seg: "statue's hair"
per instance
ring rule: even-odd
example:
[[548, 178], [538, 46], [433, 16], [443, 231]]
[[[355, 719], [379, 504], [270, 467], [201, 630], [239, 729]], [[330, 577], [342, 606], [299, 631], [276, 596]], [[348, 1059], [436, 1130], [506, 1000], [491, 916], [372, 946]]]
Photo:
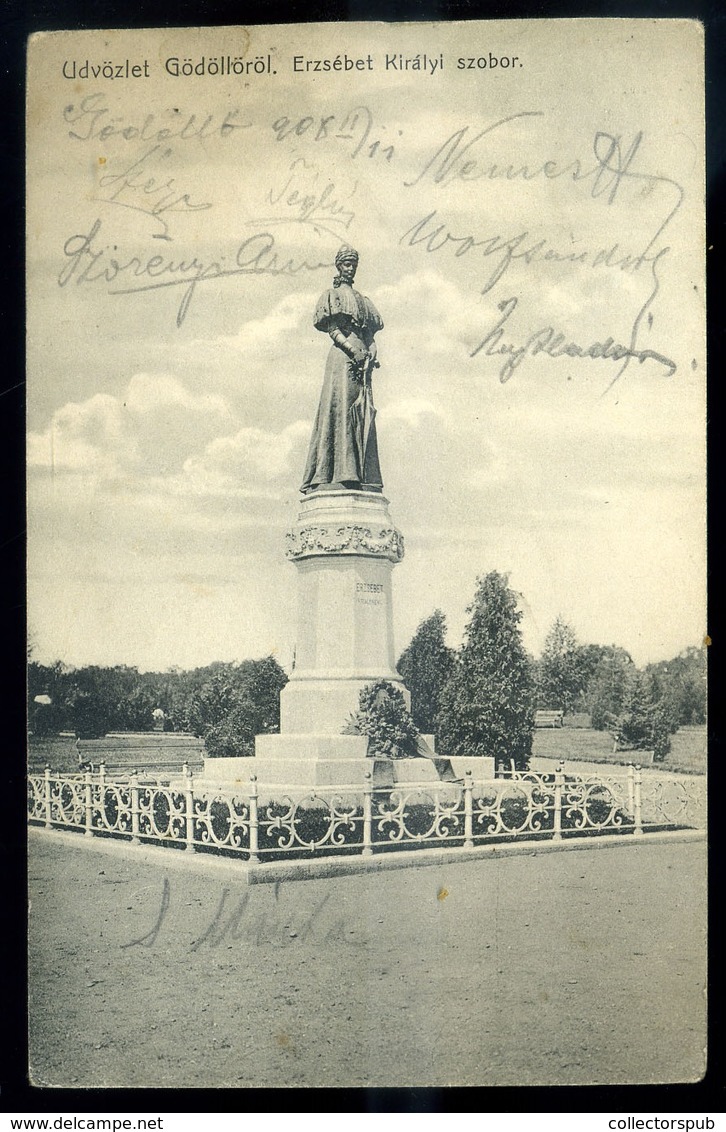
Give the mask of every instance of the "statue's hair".
[[335, 265], [338, 270], [339, 274], [334, 278], [333, 283], [334, 287], [339, 287], [341, 282], [340, 271], [341, 264], [348, 259], [353, 259], [357, 265], [359, 259], [359, 255], [356, 249], [348, 245], [344, 244], [339, 249], [335, 258]]
[[335, 258], [335, 265], [338, 269], [342, 262], [347, 259], [354, 259], [357, 263], [359, 260], [359, 254], [356, 249], [348, 245], [342, 244], [338, 251]]

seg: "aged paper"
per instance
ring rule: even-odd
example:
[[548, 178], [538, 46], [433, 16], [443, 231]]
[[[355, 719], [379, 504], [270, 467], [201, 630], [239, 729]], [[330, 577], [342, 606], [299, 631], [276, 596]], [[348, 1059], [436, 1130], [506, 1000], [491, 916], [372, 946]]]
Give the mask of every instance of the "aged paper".
[[[29, 609], [36, 657], [44, 663], [127, 665], [156, 671], [273, 654], [289, 669], [295, 650], [294, 587], [282, 546], [297, 500], [327, 347], [311, 323], [316, 300], [330, 284], [341, 243], [358, 249], [360, 286], [383, 314], [375, 388], [380, 459], [386, 496], [408, 552], [396, 572], [394, 610], [398, 652], [433, 608], [445, 610], [453, 644], [459, 641], [476, 575], [500, 569], [521, 596], [526, 646], [536, 655], [558, 613], [575, 625], [581, 640], [625, 646], [638, 666], [673, 656], [705, 635], [705, 416], [703, 34], [695, 21], [585, 20], [392, 25], [373, 23], [37, 34], [28, 50], [28, 311]], [[113, 1038], [91, 1084], [462, 1084], [630, 1080], [629, 1050], [542, 1062], [530, 1069], [485, 1050], [498, 1032], [469, 1007], [478, 1045], [452, 1067], [435, 1037], [449, 1032], [444, 998], [414, 996], [421, 1055], [394, 1052], [369, 1070], [326, 1047], [316, 1070], [290, 1026], [317, 1011], [315, 995], [297, 1011], [285, 951], [276, 955], [282, 1021], [267, 1068], [232, 1072], [211, 1045], [196, 1079], [159, 1036], [165, 1056], [115, 1068]], [[328, 1033], [338, 1051], [349, 1041], [345, 986], [329, 985], [337, 1022]], [[667, 1053], [661, 1080], [694, 1079], [698, 1058]], [[524, 1032], [538, 1031], [536, 996], [516, 1014]], [[370, 1009], [364, 1029], [386, 1012], [369, 968]], [[477, 986], [477, 953], [469, 948], [461, 978]], [[126, 969], [126, 950], [109, 958], [108, 985]], [[235, 1009], [245, 1010], [252, 989], [237, 990]], [[502, 1035], [516, 1025], [500, 1001]], [[576, 931], [559, 925], [575, 955]], [[516, 950], [533, 929], [523, 918]], [[59, 1065], [49, 1083], [71, 1083]], [[440, 939], [449, 969], [458, 961]]]

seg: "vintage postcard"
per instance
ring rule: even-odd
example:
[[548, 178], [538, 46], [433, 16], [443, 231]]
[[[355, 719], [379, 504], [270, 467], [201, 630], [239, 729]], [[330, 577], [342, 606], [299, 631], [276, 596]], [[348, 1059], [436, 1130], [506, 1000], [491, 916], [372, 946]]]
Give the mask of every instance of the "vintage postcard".
[[[705, 653], [705, 268], [703, 27], [688, 20], [585, 19], [401, 24], [368, 23], [36, 33], [28, 43], [27, 134], [29, 765], [31, 782], [30, 1073], [47, 1086], [423, 1086], [697, 1081], [705, 1071], [704, 657]], [[366, 723], [380, 707], [380, 682], [416, 727], [410, 762]], [[377, 741], [390, 778], [365, 777]], [[429, 801], [404, 793], [428, 769]], [[582, 834], [587, 852], [549, 852]]]

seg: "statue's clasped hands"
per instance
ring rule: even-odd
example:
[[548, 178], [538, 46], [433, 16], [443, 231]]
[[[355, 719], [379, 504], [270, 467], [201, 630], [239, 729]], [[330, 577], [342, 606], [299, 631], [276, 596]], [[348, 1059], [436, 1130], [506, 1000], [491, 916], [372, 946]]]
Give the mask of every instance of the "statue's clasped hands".
[[355, 364], [356, 369], [362, 374], [370, 363], [372, 368], [379, 368], [375, 343], [372, 343], [370, 348], [364, 347], [355, 336], [346, 337], [338, 331], [332, 335], [335, 344], [346, 353]]

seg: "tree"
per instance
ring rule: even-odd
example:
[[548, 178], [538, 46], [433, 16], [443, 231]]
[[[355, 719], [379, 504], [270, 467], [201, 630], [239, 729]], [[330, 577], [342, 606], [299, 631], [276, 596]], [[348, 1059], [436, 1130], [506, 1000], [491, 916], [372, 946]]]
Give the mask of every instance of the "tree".
[[238, 702], [232, 674], [218, 672], [202, 684], [200, 688], [191, 693], [185, 711], [184, 727], [200, 737], [205, 737], [210, 729], [222, 723], [224, 719], [232, 713]]
[[28, 717], [29, 726], [33, 735], [39, 738], [44, 738], [56, 734], [60, 731], [62, 720], [61, 712], [54, 703], [34, 703]]
[[126, 679], [116, 695], [113, 707], [113, 730], [126, 731], [148, 731], [153, 729], [154, 721], [153, 712], [157, 705], [151, 689], [145, 685], [143, 678], [133, 670], [134, 676], [130, 679]]
[[508, 587], [508, 578], [496, 571], [478, 579], [474, 600], [467, 610], [471, 617], [466, 629], [463, 645], [442, 695], [439, 716], [439, 736], [444, 753], [494, 757], [497, 769], [507, 769], [512, 759], [518, 769], [526, 769], [531, 752], [534, 721], [534, 682], [531, 662], [524, 649], [519, 625], [522, 615], [517, 608], [516, 594]]
[[249, 698], [243, 695], [238, 697], [233, 707], [222, 719], [207, 730], [204, 737], [206, 750], [210, 757], [249, 757], [254, 755], [254, 739], [257, 732], [255, 725], [255, 706]]
[[635, 670], [632, 659], [624, 649], [614, 646], [602, 647], [602, 654], [588, 685], [586, 696], [586, 706], [591, 716], [592, 727], [598, 730], [606, 730], [612, 727], [624, 709], [625, 701]]
[[574, 711], [590, 712], [590, 690], [593, 678], [602, 660], [609, 652], [608, 647], [594, 644], [578, 645], [576, 662], [581, 684], [581, 689], [574, 706]]
[[[219, 662], [188, 672], [177, 668], [165, 673], [142, 673], [130, 666], [68, 668], [58, 662], [49, 667], [31, 661], [28, 667], [28, 719], [36, 734], [70, 726], [83, 738], [101, 737], [109, 731], [152, 731], [154, 726], [154, 710], [159, 707], [166, 713], [165, 729], [189, 730], [204, 738], [216, 728], [210, 742], [239, 754], [252, 754], [255, 734], [273, 732], [279, 729], [279, 695], [287, 680], [285, 673], [273, 656], [235, 664]], [[39, 711], [34, 698], [40, 695], [47, 696], [53, 703]]]
[[680, 726], [680, 698], [668, 678], [667, 670], [662, 669], [660, 665], [650, 665], [646, 667], [644, 675], [649, 697], [652, 703], [657, 706], [667, 725], [669, 733], [674, 734]]
[[690, 647], [673, 659], [648, 665], [645, 671], [656, 687], [656, 698], [661, 700], [665, 711], [672, 723], [673, 732], [680, 726], [701, 725], [706, 722], [707, 668], [706, 648]]
[[667, 718], [660, 705], [651, 700], [648, 678], [637, 672], [631, 679], [625, 701], [624, 710], [620, 717], [614, 730], [614, 739], [618, 750], [654, 750], [654, 761], [662, 761], [671, 748]]
[[254, 752], [254, 737], [258, 734], [274, 733], [279, 730], [280, 715], [279, 702], [280, 692], [287, 682], [286, 674], [274, 657], [269, 656], [258, 660], [248, 660], [237, 666], [216, 664], [207, 669], [213, 674], [191, 693], [185, 712], [186, 726], [204, 740], [208, 751], [213, 757], [228, 756], [251, 756]]
[[411, 695], [411, 714], [418, 729], [424, 733], [436, 733], [441, 694], [454, 666], [455, 652], [445, 644], [446, 616], [437, 608], [432, 615], [420, 623], [410, 643], [400, 657], [397, 667]]
[[109, 714], [106, 705], [101, 697], [80, 687], [76, 686], [70, 689], [66, 702], [68, 717], [78, 738], [85, 739], [94, 739], [103, 737], [112, 728]]
[[[27, 716], [30, 729], [37, 736], [45, 736], [56, 733], [63, 728], [66, 716], [65, 705], [65, 693], [68, 669], [58, 660], [48, 667], [31, 660], [27, 669]], [[50, 704], [35, 701], [38, 696], [48, 697]]]
[[288, 681], [288, 677], [276, 659], [272, 655], [259, 659], [242, 661], [238, 669], [241, 689], [250, 700], [254, 708], [252, 720], [255, 734], [279, 732], [280, 718], [280, 694]]
[[671, 749], [671, 731], [670, 722], [660, 703], [654, 703], [651, 708], [652, 718], [652, 726], [651, 737], [654, 761], [659, 762], [663, 761]]
[[557, 709], [569, 714], [573, 710], [578, 697], [583, 690], [583, 676], [580, 664], [580, 654], [574, 630], [559, 615], [548, 632], [539, 666], [538, 705], [545, 709]]

